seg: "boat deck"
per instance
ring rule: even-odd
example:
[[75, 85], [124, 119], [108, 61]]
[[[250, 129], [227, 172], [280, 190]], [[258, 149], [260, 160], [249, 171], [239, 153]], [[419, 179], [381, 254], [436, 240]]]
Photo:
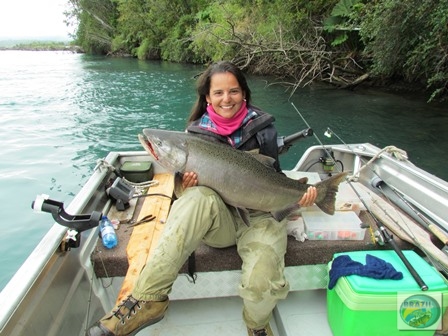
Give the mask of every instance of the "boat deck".
[[[141, 331], [136, 335], [143, 336], [172, 336], [176, 335], [193, 336], [209, 335], [224, 336], [247, 336], [247, 331], [241, 315], [242, 306], [241, 297], [223, 297], [221, 298], [211, 298], [192, 300], [179, 300], [171, 302], [166, 315], [162, 321]], [[314, 336], [331, 336], [332, 332], [327, 322], [326, 293], [324, 289], [303, 291], [296, 291], [289, 293], [287, 299], [281, 301], [274, 310], [274, 316], [270, 323], [275, 335]]]

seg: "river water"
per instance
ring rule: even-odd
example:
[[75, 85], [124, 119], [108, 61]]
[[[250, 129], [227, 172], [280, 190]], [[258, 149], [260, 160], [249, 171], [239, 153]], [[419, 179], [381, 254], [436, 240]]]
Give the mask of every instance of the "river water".
[[[145, 127], [182, 130], [195, 98], [194, 78], [203, 68], [198, 66], [115, 58], [95, 57], [65, 52], [0, 51], [0, 207], [2, 216], [0, 242], [0, 289], [3, 288], [54, 222], [49, 214], [36, 214], [31, 209], [31, 203], [38, 194], [45, 194], [68, 205], [92, 172], [97, 160], [113, 150], [142, 150], [136, 135]], [[407, 151], [411, 160], [419, 166], [448, 181], [448, 172], [445, 168], [448, 143], [448, 109], [446, 105], [429, 106], [421, 95], [405, 96], [366, 90], [352, 92], [312, 87], [299, 90], [291, 97], [289, 91], [280, 86], [266, 85], [273, 82], [273, 78], [249, 77], [249, 83], [253, 93], [253, 102], [276, 117], [276, 125], [280, 135], [287, 135], [308, 127], [292, 106], [291, 101], [324, 144], [337, 143], [337, 139], [327, 139], [322, 135], [328, 126], [345, 142], [369, 142], [381, 147], [392, 144]], [[283, 169], [292, 168], [306, 147], [319, 143], [311, 137], [301, 141], [280, 159]]]

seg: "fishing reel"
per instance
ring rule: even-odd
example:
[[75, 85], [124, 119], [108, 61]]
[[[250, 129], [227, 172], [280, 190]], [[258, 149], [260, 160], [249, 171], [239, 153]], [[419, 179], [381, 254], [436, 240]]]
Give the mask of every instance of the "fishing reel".
[[373, 245], [377, 244], [381, 246], [383, 246], [385, 245], [385, 241], [384, 237], [380, 231], [378, 230], [373, 231], [372, 225], [370, 225], [366, 223], [362, 223], [361, 222], [360, 227], [364, 229], [368, 229], [370, 236], [371, 241], [373, 244]]
[[319, 158], [319, 160], [322, 164], [324, 172], [330, 174], [333, 172], [336, 164], [336, 159], [335, 161], [334, 153], [331, 148], [325, 151], [325, 153], [326, 155], [322, 157]]
[[384, 246], [386, 242], [385, 241], [384, 237], [379, 230], [375, 230], [374, 235], [375, 240], [380, 246]]

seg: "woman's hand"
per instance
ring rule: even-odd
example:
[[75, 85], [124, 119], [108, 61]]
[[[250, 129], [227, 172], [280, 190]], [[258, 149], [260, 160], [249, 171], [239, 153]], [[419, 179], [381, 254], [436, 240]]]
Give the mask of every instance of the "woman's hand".
[[308, 187], [307, 191], [302, 197], [299, 201], [298, 203], [301, 207], [305, 207], [312, 206], [314, 203], [316, 199], [317, 195], [317, 191], [315, 187], [313, 186], [309, 186], [311, 187]]
[[198, 181], [197, 174], [193, 172], [187, 172], [183, 174], [182, 181], [182, 187], [185, 189], [189, 187], [196, 186], [198, 185]]

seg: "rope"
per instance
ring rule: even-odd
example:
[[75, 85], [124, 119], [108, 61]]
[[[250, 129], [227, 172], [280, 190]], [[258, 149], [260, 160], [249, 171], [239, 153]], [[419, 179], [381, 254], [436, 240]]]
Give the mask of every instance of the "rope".
[[141, 189], [147, 188], [158, 185], [159, 183], [159, 181], [155, 180], [151, 180], [138, 183], [134, 182], [132, 182], [123, 177], [122, 180], [127, 184], [133, 187], [139, 188], [143, 188]]
[[96, 167], [95, 165], [94, 171], [98, 171], [96, 170], [102, 171], [104, 168], [109, 169], [112, 171], [114, 171], [117, 169], [114, 166], [109, 163], [104, 159], [98, 159], [97, 162]]
[[407, 152], [394, 146], [387, 146], [382, 149], [369, 160], [365, 165], [369, 165], [376, 160], [385, 152], [396, 158], [397, 160], [402, 161], [408, 161], [408, 157]]

